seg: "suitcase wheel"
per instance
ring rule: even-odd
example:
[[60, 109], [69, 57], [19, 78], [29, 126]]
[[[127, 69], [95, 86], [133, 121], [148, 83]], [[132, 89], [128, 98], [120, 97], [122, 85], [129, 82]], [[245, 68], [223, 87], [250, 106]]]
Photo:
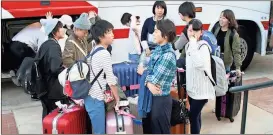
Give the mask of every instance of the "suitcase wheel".
[[233, 118], [229, 118], [230, 120], [230, 122], [234, 122], [234, 119]]
[[218, 119], [216, 120], [221, 121], [221, 118], [219, 117], [216, 118]]

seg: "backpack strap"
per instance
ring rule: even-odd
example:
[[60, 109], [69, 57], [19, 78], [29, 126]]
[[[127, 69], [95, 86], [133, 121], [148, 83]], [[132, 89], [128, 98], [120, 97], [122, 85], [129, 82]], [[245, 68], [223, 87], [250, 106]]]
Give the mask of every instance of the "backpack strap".
[[232, 55], [234, 58], [233, 53], [232, 47], [233, 43], [233, 38], [235, 33], [233, 29], [229, 30], [231, 31], [229, 37], [229, 43], [232, 54]]
[[102, 89], [102, 87], [97, 79], [98, 79], [98, 78], [101, 74], [103, 71], [103, 69], [101, 69], [99, 73], [95, 76], [95, 74], [92, 68], [92, 59], [93, 55], [102, 50], [104, 50], [104, 48], [103, 47], [99, 47], [92, 52], [86, 56], [86, 59], [90, 57], [91, 57], [91, 63], [90, 68], [92, 73], [95, 77], [91, 83], [93, 85], [95, 81], [97, 81], [99, 85], [100, 89]]
[[[200, 49], [203, 45], [206, 45], [208, 48], [210, 55], [211, 63], [212, 63], [213, 58], [212, 57], [210, 52], [211, 52], [207, 44], [203, 43], [205, 44], [201, 44], [198, 48], [199, 51]], [[213, 85], [214, 87], [216, 85], [213, 80], [212, 81], [210, 77], [208, 77]], [[207, 76], [209, 75], [205, 72], [207, 71], [204, 71], [205, 76]], [[211, 64], [211, 65], [212, 65], [213, 64]]]

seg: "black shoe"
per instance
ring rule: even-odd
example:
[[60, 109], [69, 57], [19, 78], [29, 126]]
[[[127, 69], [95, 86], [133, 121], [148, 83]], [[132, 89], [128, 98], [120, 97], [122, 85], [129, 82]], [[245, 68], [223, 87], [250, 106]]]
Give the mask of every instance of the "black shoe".
[[39, 101], [40, 100], [37, 96], [36, 94], [32, 94], [31, 96], [31, 100], [35, 101]]

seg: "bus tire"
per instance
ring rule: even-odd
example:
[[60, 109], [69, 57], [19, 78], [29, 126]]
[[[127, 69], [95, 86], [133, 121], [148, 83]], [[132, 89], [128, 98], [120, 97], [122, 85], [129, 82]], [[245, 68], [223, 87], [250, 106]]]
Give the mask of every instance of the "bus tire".
[[250, 64], [253, 58], [255, 50], [255, 45], [253, 41], [251, 39], [247, 34], [248, 33], [246, 29], [244, 27], [238, 31], [238, 33], [240, 36], [240, 43], [242, 55], [242, 58], [241, 58], [243, 62], [242, 63], [241, 70], [243, 71], [247, 69], [247, 68]]

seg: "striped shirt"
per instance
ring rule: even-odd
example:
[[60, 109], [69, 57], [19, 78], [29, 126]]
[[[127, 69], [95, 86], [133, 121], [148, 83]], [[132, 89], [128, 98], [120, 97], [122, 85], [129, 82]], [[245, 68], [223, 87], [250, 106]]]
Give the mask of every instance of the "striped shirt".
[[[106, 49], [104, 50], [98, 51], [97, 53], [93, 55], [92, 60], [90, 59], [92, 58], [88, 58], [87, 62], [90, 66], [90, 80], [92, 81], [99, 72], [103, 69], [103, 71], [96, 82], [94, 84], [90, 90], [89, 93], [90, 96], [99, 100], [104, 100], [104, 92], [106, 89], [106, 84], [110, 85], [109, 86], [118, 84], [117, 83], [117, 80], [113, 73], [111, 58], [110, 54]], [[103, 47], [102, 45], [98, 45], [94, 47], [93, 50], [97, 49], [99, 47]], [[92, 67], [92, 69], [95, 75], [94, 76], [91, 70], [91, 65]], [[106, 75], [106, 79], [104, 79], [104, 72]], [[102, 89], [100, 88], [99, 84], [101, 85]]]
[[[194, 99], [214, 99], [215, 97], [215, 90], [211, 82], [210, 81], [209, 77], [212, 78], [211, 71], [210, 54], [209, 49], [210, 49], [209, 45], [203, 45], [201, 48], [200, 45], [205, 44], [203, 43], [208, 44], [207, 42], [203, 41], [197, 41], [199, 42], [194, 41], [190, 41], [186, 46], [186, 71], [186, 89], [189, 96]], [[204, 70], [208, 75], [207, 77], [204, 72]]]

